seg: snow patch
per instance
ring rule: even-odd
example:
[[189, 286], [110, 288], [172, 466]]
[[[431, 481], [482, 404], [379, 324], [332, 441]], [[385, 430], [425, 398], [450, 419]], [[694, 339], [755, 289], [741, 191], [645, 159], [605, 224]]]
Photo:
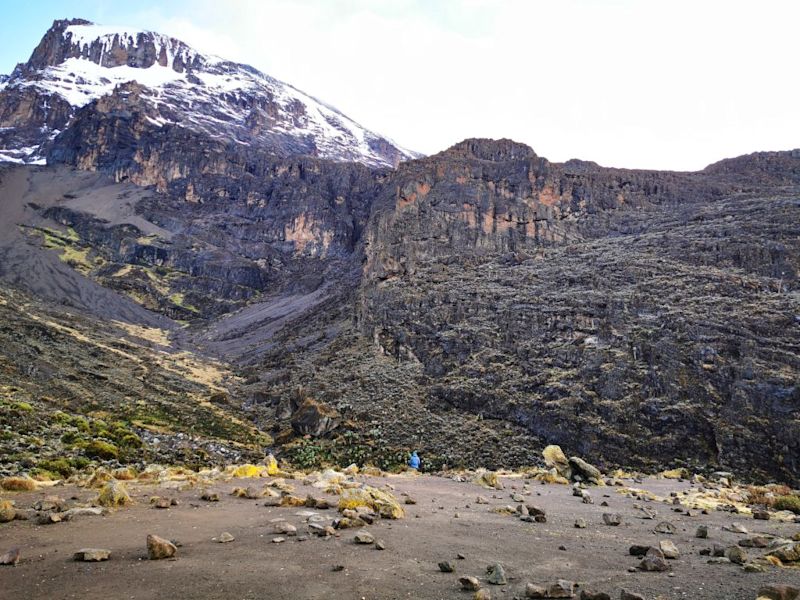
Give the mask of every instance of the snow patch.
[[173, 69], [156, 64], [146, 69], [135, 68], [126, 65], [112, 68], [103, 67], [89, 60], [80, 58], [69, 58], [59, 65], [44, 70], [45, 77], [39, 81], [27, 83], [47, 92], [58, 94], [74, 107], [81, 107], [96, 99], [112, 92], [117, 85], [131, 81], [135, 81], [147, 87], [156, 88], [185, 79], [185, 73], [177, 73]]

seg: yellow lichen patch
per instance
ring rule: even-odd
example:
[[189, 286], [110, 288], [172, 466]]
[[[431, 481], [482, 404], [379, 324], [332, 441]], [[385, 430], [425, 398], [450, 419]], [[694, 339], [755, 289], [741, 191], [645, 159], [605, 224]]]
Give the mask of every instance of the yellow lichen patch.
[[122, 483], [114, 481], [108, 483], [103, 487], [95, 501], [99, 505], [105, 507], [121, 507], [131, 504], [132, 500], [125, 487]]
[[379, 514], [382, 518], [397, 519], [402, 518], [405, 514], [403, 509], [397, 500], [391, 493], [369, 486], [362, 486], [364, 487], [343, 490], [339, 501], [338, 508], [340, 512], [348, 509], [355, 510], [360, 507], [365, 507]]
[[136, 479], [136, 473], [132, 468], [128, 467], [114, 469], [113, 474], [114, 479], [122, 481], [127, 481]]
[[687, 469], [683, 468], [678, 468], [674, 469], [668, 470], [662, 472], [661, 475], [663, 478], [670, 479], [689, 479], [690, 475]]
[[267, 474], [270, 476], [274, 476], [278, 475], [279, 471], [279, 467], [277, 461], [273, 455], [269, 454], [266, 458], [264, 462], [267, 470]]
[[268, 475], [268, 468], [264, 466], [260, 466], [251, 464], [246, 464], [242, 465], [229, 467], [229, 473], [232, 478], [259, 478]]
[[502, 489], [502, 485], [499, 480], [497, 473], [492, 471], [479, 471], [473, 481], [476, 484], [489, 489]]
[[776, 557], [771, 555], [768, 555], [764, 557], [766, 561], [774, 566], [778, 567], [782, 567], [784, 566], [782, 562], [779, 558]]
[[85, 483], [85, 487], [96, 488], [102, 487], [115, 478], [109, 471], [102, 467], [100, 467], [94, 471], [90, 477]]
[[498, 506], [500, 507], [495, 507], [491, 509], [490, 508], [491, 512], [503, 515], [512, 515], [517, 514], [515, 508], [511, 506]]
[[542, 450], [542, 452], [546, 465], [550, 468], [554, 468], [558, 475], [568, 479], [571, 475], [572, 470], [571, 469], [567, 458], [560, 446], [556, 445], [549, 445]]
[[33, 479], [29, 477], [7, 477], [0, 480], [0, 487], [8, 491], [33, 491], [37, 489], [38, 483]]
[[289, 494], [282, 496], [280, 503], [281, 506], [287, 506], [296, 507], [305, 506], [306, 500], [307, 499], [303, 498]]
[[555, 468], [547, 470], [543, 469], [538, 469], [532, 472], [530, 475], [533, 479], [547, 483], [556, 484], [567, 485], [569, 484], [569, 480], [558, 474]]

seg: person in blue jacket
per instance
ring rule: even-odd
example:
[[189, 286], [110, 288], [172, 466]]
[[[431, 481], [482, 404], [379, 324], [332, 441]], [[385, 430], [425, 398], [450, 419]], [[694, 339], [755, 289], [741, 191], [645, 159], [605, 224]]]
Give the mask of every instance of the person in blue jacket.
[[413, 469], [418, 470], [420, 466], [421, 461], [417, 453], [417, 451], [413, 451], [410, 457], [408, 462], [408, 466]]

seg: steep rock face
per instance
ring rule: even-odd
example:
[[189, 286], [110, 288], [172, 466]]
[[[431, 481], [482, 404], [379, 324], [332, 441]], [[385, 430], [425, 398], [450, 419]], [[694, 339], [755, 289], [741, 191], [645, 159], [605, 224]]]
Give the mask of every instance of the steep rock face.
[[[755, 180], [756, 193], [731, 195], [741, 186], [714, 171], [686, 174], [604, 169], [588, 163], [551, 164], [526, 148], [509, 142], [468, 141], [443, 154], [403, 165], [379, 197], [368, 228], [365, 269], [358, 304], [358, 327], [385, 354], [421, 367], [428, 379], [429, 402], [524, 426], [536, 438], [612, 464], [651, 468], [666, 464], [713, 465], [796, 482], [800, 411], [796, 300], [787, 290], [795, 285], [800, 264], [798, 188], [769, 188]], [[781, 153], [778, 161], [792, 161], [791, 153]], [[786, 185], [798, 181], [788, 170]]]
[[51, 139], [66, 127], [77, 109], [114, 91], [116, 86], [135, 81], [147, 91], [141, 94], [149, 105], [148, 117], [155, 126], [174, 124], [228, 142], [254, 147], [278, 157], [306, 155], [341, 161], [353, 161], [374, 166], [391, 166], [417, 155], [364, 128], [335, 109], [292, 87], [250, 67], [200, 53], [178, 40], [153, 32], [99, 26], [80, 19], [55, 21], [27, 62], [18, 65], [12, 74], [0, 83], [0, 159], [18, 162], [41, 162]]
[[608, 233], [608, 215], [618, 212], [719, 197], [725, 187], [692, 174], [600, 168], [592, 162], [572, 161], [560, 166], [538, 156], [530, 147], [507, 140], [467, 140], [435, 156], [402, 165], [376, 201], [368, 241], [370, 248], [366, 273], [369, 278], [384, 279], [413, 271], [416, 261], [453, 256], [485, 256], [563, 244]]

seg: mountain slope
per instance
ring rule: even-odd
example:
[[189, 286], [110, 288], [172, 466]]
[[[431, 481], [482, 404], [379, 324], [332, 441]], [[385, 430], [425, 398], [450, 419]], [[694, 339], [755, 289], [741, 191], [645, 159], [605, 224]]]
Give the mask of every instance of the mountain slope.
[[44, 146], [66, 127], [77, 109], [110, 93], [119, 85], [135, 80], [142, 86], [149, 121], [158, 127], [173, 124], [222, 140], [265, 150], [275, 156], [309, 155], [340, 161], [354, 161], [373, 166], [392, 166], [417, 155], [397, 146], [389, 140], [367, 130], [335, 109], [298, 90], [251, 67], [200, 53], [178, 40], [154, 32], [105, 27], [78, 19], [55, 22], [27, 62], [19, 65], [5, 81], [0, 81], [0, 158], [20, 162], [41, 162], [44, 157]]

